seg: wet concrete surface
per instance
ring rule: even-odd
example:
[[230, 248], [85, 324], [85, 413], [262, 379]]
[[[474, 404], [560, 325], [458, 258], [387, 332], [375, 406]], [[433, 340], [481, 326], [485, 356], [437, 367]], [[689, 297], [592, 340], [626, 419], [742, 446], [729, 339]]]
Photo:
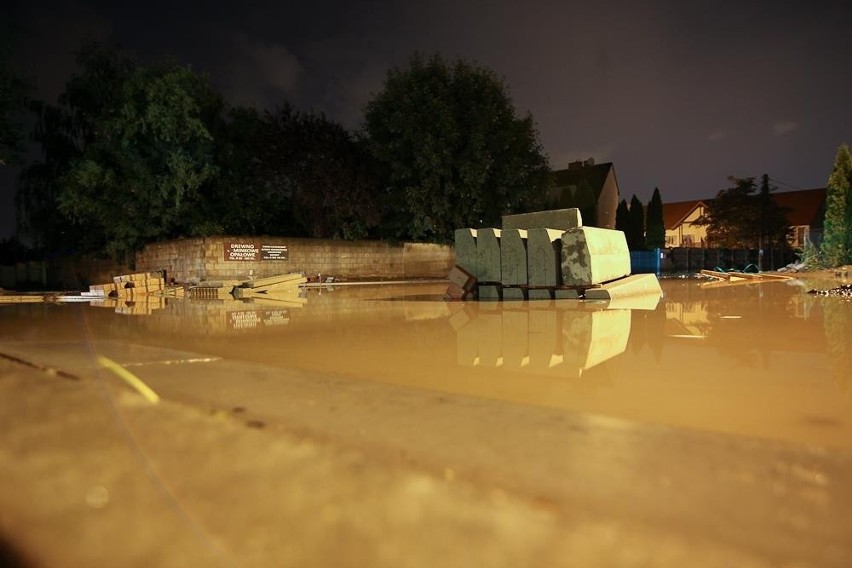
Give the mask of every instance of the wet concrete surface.
[[[94, 565], [110, 555], [120, 565], [234, 564], [239, 565], [321, 565], [849, 566], [852, 562], [850, 378], [852, 374], [852, 302], [805, 294], [813, 283], [719, 286], [691, 281], [665, 281], [663, 300], [613, 304], [566, 300], [549, 302], [445, 303], [436, 285], [347, 287], [310, 289], [305, 306], [284, 308], [273, 303], [175, 300], [125, 305], [18, 305], [0, 309], [0, 413], [1, 533], [37, 565]], [[117, 362], [162, 395], [163, 403], [151, 406], [96, 360], [99, 355]]]

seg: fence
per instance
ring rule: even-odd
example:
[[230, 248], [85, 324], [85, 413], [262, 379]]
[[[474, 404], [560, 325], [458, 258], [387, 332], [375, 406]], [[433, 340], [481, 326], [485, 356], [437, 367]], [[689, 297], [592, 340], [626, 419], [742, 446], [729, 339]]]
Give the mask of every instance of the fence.
[[676, 273], [697, 272], [703, 269], [712, 270], [742, 270], [759, 271], [774, 270], [796, 261], [795, 252], [789, 249], [769, 249], [761, 251], [754, 249], [673, 248], [671, 249], [657, 249], [650, 251], [631, 251], [631, 268], [633, 273]]

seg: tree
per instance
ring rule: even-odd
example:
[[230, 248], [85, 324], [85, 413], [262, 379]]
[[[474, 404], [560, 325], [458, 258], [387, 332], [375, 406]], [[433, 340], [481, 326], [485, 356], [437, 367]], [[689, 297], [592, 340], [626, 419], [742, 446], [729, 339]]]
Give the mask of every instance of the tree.
[[843, 144], [838, 148], [832, 173], [828, 181], [823, 239], [820, 249], [822, 259], [829, 268], [852, 262], [852, 156], [847, 145]]
[[416, 54], [411, 58], [408, 69], [390, 71], [383, 88], [366, 106], [365, 130], [371, 152], [386, 177], [386, 197], [393, 209], [391, 237], [443, 241], [450, 241], [457, 227], [499, 226], [501, 214], [536, 209], [543, 201], [549, 181], [549, 170], [531, 116], [518, 117], [505, 85], [488, 69], [460, 60], [450, 63], [437, 54], [428, 59]]
[[629, 250], [645, 250], [645, 231], [644, 222], [645, 218], [644, 207], [642, 203], [634, 193], [631, 200], [629, 212], [629, 230], [626, 235]]
[[630, 214], [627, 202], [624, 198], [619, 203], [616, 210], [616, 216], [615, 229], [624, 232], [626, 237], [630, 230]]
[[59, 106], [53, 106], [40, 101], [30, 102], [30, 110], [35, 116], [35, 124], [30, 138], [41, 146], [41, 156], [21, 172], [16, 200], [19, 233], [27, 236], [41, 249], [51, 252], [71, 252], [72, 246], [79, 250], [95, 250], [104, 246], [105, 238], [98, 225], [76, 224], [58, 207], [63, 178], [88, 146], [96, 140], [98, 131], [97, 120], [106, 110], [116, 107], [124, 83], [134, 68], [131, 61], [116, 51], [104, 48], [95, 43], [82, 46], [77, 58], [84, 72], [72, 76], [59, 98]]
[[364, 238], [379, 222], [379, 206], [367, 151], [339, 124], [329, 120], [324, 115], [297, 112], [289, 105], [284, 105], [273, 113], [267, 113], [264, 119], [264, 147], [260, 152], [259, 170], [266, 190], [264, 194], [273, 201], [280, 212], [289, 216], [291, 229], [316, 238]]
[[646, 214], [646, 232], [645, 239], [647, 248], [652, 249], [663, 248], [665, 245], [665, 227], [663, 213], [663, 206], [659, 190], [656, 186], [648, 206]]
[[24, 129], [21, 118], [25, 115], [29, 84], [10, 69], [8, 63], [12, 49], [10, 39], [11, 35], [5, 25], [0, 24], [0, 166], [19, 161], [24, 151]]
[[733, 186], [719, 192], [715, 198], [707, 203], [704, 215], [697, 223], [707, 226], [708, 241], [714, 246], [732, 248], [759, 248], [763, 246], [785, 246], [787, 230], [786, 210], [778, 205], [776, 201], [771, 198], [770, 193], [773, 189], [768, 184], [768, 175], [764, 179], [765, 183], [760, 194], [756, 194], [757, 190], [755, 178], [738, 178], [731, 176], [729, 180]]
[[82, 71], [70, 79], [62, 100], [64, 114], [71, 124], [70, 133], [80, 153], [72, 159], [61, 177], [57, 201], [61, 212], [74, 222], [101, 236], [103, 249], [118, 260], [132, 261], [132, 254], [148, 242], [197, 232], [192, 224], [199, 219], [193, 213], [203, 199], [200, 189], [215, 171], [212, 159], [212, 138], [207, 126], [212, 117], [221, 112], [222, 104], [205, 79], [185, 67], [172, 63], [141, 67], [114, 51], [93, 45], [81, 51], [78, 61]]

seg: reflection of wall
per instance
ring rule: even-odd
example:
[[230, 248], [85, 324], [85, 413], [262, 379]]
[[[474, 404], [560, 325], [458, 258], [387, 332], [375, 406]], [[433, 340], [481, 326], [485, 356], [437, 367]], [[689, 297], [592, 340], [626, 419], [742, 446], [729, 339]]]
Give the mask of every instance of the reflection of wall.
[[497, 367], [535, 373], [554, 374], [578, 379], [583, 372], [624, 352], [629, 338], [631, 325], [631, 311], [626, 309], [604, 310], [573, 310], [548, 307], [543, 309], [532, 306], [528, 309], [501, 309], [494, 307], [483, 309], [464, 309], [453, 315], [450, 322], [456, 331], [458, 364], [462, 366]]

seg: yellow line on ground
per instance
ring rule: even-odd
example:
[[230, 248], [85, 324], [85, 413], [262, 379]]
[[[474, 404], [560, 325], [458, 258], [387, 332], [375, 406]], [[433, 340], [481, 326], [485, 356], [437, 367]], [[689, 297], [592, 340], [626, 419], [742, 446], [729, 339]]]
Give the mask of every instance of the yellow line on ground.
[[104, 356], [98, 356], [97, 360], [100, 365], [111, 371], [127, 383], [143, 396], [150, 403], [155, 404], [159, 402], [160, 398], [158, 394], [149, 387], [139, 378], [116, 362]]

